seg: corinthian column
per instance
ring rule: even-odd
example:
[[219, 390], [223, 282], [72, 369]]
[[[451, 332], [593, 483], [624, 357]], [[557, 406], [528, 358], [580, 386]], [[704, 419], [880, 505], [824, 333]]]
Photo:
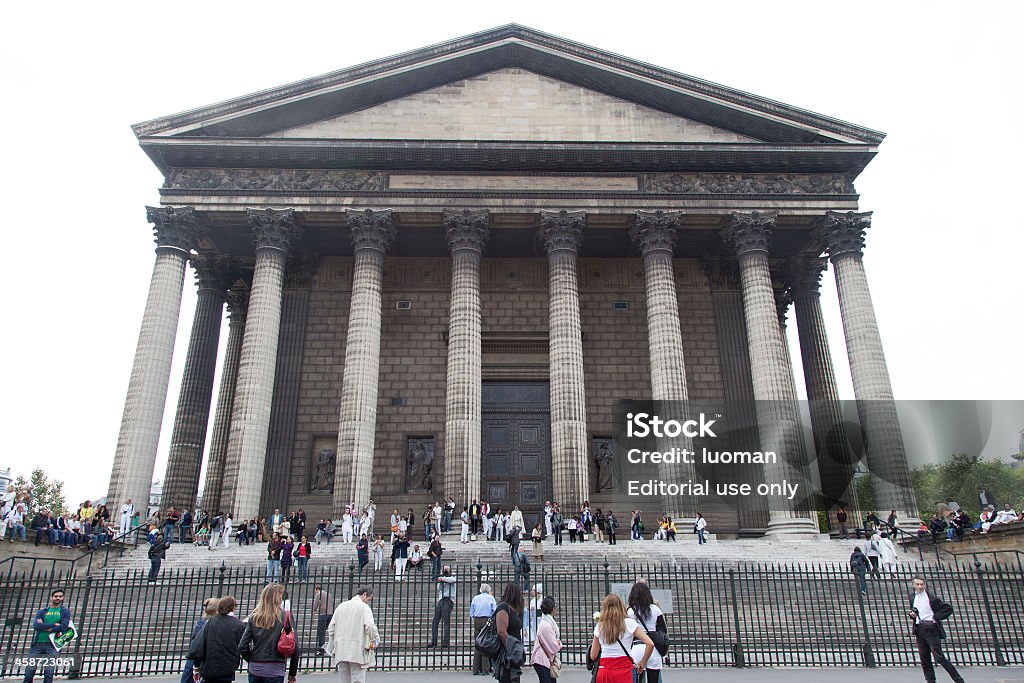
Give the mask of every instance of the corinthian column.
[[854, 389], [876, 501], [883, 517], [891, 510], [896, 510], [901, 524], [918, 524], [918, 510], [883, 349], [862, 259], [865, 231], [871, 224], [871, 213], [843, 213], [827, 212], [822, 237], [834, 269]]
[[444, 493], [464, 502], [480, 497], [482, 420], [481, 411], [481, 333], [480, 264], [488, 233], [488, 211], [445, 211], [444, 218], [447, 239], [452, 256], [452, 274], [447, 366]]
[[145, 510], [149, 497], [169, 379], [187, 258], [198, 242], [199, 230], [192, 207], [147, 207], [147, 220], [153, 223], [157, 246], [156, 257], [130, 378], [108, 491], [107, 503], [110, 510], [117, 510], [130, 498], [139, 508]]
[[[206, 510], [223, 510], [224, 483], [232, 414], [249, 296], [249, 291], [246, 286], [229, 289], [226, 299], [229, 317], [229, 334], [225, 351], [220, 384], [203, 491], [202, 507]], [[237, 466], [233, 469], [237, 472]]]
[[340, 517], [346, 504], [352, 502], [364, 507], [370, 498], [375, 438], [380, 350], [383, 264], [386, 250], [397, 234], [392, 219], [392, 211], [388, 210], [347, 211], [354, 254], [353, 282], [346, 340], [333, 503], [336, 517]]
[[[676, 228], [681, 212], [658, 211], [637, 211], [635, 224], [630, 235], [640, 248], [644, 266], [650, 365], [653, 401], [675, 402], [662, 405], [658, 416], [664, 419], [686, 420], [686, 408], [683, 403], [688, 399], [678, 300], [673, 265], [673, 248], [676, 238]], [[662, 502], [663, 510], [675, 519], [694, 516], [693, 497], [665, 497]], [[659, 476], [663, 481], [683, 483], [694, 478], [694, 467], [686, 464], [663, 465], [659, 466]], [[691, 443], [685, 438], [658, 444], [658, 450], [662, 451], [674, 446], [691, 450]]]
[[549, 277], [549, 350], [551, 414], [551, 445], [554, 497], [565, 510], [575, 510], [588, 496], [589, 473], [582, 337], [576, 264], [577, 252], [586, 218], [585, 211], [540, 211], [540, 235], [548, 255]]
[[786, 483], [799, 485], [798, 499], [790, 502], [783, 497], [772, 498], [769, 505], [768, 535], [815, 535], [818, 529], [811, 518], [807, 502], [809, 482], [805, 472], [806, 459], [792, 373], [778, 317], [768, 260], [768, 252], [776, 214], [754, 212], [749, 214], [733, 213], [730, 223], [722, 234], [723, 238], [736, 252], [738, 259], [754, 394], [757, 405], [758, 430], [761, 442], [759, 450], [777, 452], [779, 462], [764, 465], [765, 483], [771, 486]]
[[822, 487], [833, 529], [838, 528], [835, 512], [841, 506], [848, 509], [853, 519], [858, 519], [856, 493], [853, 483], [853, 459], [848, 445], [825, 325], [821, 310], [819, 287], [821, 275], [827, 264], [825, 258], [794, 258], [787, 261], [783, 276], [790, 286], [794, 303], [802, 362], [816, 451], [816, 456]]
[[293, 244], [301, 236], [302, 230], [295, 220], [293, 209], [248, 209], [256, 250], [255, 268], [241, 350], [229, 442], [228, 461], [238, 463], [234, 477], [228, 476], [228, 487], [234, 487], [234, 497], [224, 505], [237, 518], [253, 518], [258, 514], [264, 476], [281, 318], [282, 293], [286, 263]]
[[235, 275], [228, 264], [209, 255], [200, 255], [189, 258], [195, 270], [198, 289], [196, 306], [190, 340], [175, 419], [161, 499], [161, 508], [194, 509], [197, 492], [210, 408], [223, 309], [227, 287]]

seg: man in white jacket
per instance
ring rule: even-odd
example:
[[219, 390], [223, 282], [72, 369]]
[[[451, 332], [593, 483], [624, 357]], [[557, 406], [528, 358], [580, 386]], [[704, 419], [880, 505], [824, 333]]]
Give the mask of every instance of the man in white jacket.
[[328, 627], [324, 649], [333, 660], [339, 671], [341, 683], [364, 683], [367, 669], [375, 664], [375, 649], [379, 644], [379, 635], [369, 603], [373, 597], [373, 590], [368, 586], [360, 586], [352, 599], [338, 606]]
[[131, 521], [135, 513], [134, 505], [132, 500], [130, 498], [122, 507], [121, 514], [119, 520], [119, 535], [125, 535], [131, 528]]

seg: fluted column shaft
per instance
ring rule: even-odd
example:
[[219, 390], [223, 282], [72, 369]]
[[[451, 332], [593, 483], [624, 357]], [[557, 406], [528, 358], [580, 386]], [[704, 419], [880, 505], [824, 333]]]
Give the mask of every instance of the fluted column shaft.
[[[631, 236], [640, 248], [644, 267], [650, 368], [653, 400], [676, 402], [662, 406], [659, 415], [665, 419], [686, 420], [684, 403], [688, 398], [678, 299], [673, 264], [673, 249], [680, 212], [638, 211]], [[662, 501], [662, 510], [674, 519], [685, 516], [692, 517], [695, 511], [693, 499], [689, 496], [666, 496]], [[685, 483], [694, 477], [693, 465], [680, 463], [659, 465], [659, 477], [662, 481]], [[691, 445], [688, 439], [679, 438], [658, 444], [658, 450], [662, 451], [673, 446], [690, 450]]]
[[166, 510], [172, 507], [182, 510], [194, 508], [197, 492], [210, 410], [222, 316], [228, 279], [223, 265], [207, 257], [198, 256], [191, 259], [197, 275], [197, 301], [181, 387], [161, 497], [161, 507]]
[[[757, 402], [758, 428], [761, 440], [760, 450], [777, 452], [779, 463], [764, 465], [765, 484], [799, 483], [801, 497], [807, 496], [806, 459], [792, 373], [779, 322], [768, 259], [768, 252], [775, 215], [754, 212], [750, 214], [733, 214], [732, 221], [723, 236], [737, 251], [754, 393]], [[811, 535], [817, 533], [817, 527], [805, 505], [787, 504], [782, 498], [775, 498], [769, 509], [768, 535]]]
[[822, 235], [834, 269], [854, 391], [863, 432], [876, 503], [884, 518], [890, 510], [896, 510], [902, 526], [918, 524], [918, 510], [889, 375], [862, 258], [865, 230], [870, 226], [871, 212], [842, 214], [829, 212]]
[[566, 510], [578, 509], [584, 499], [588, 499], [589, 472], [582, 336], [576, 264], [578, 246], [581, 240], [585, 216], [584, 212], [546, 212], [541, 212], [541, 234], [548, 256], [549, 278], [549, 360], [551, 411], [551, 444], [554, 499]]
[[147, 219], [154, 223], [157, 245], [156, 256], [129, 382], [108, 491], [107, 502], [109, 509], [118, 510], [129, 499], [143, 512], [147, 509], [168, 387], [187, 259], [198, 240], [199, 231], [192, 208], [147, 208]]
[[256, 259], [235, 391], [228, 459], [237, 463], [237, 471], [232, 479], [229, 475], [227, 486], [234, 488], [233, 500], [225, 502], [225, 511], [240, 519], [253, 518], [259, 514], [266, 458], [280, 327], [282, 294], [286, 265], [292, 244], [301, 232], [295, 223], [292, 210], [250, 210], [248, 214], [253, 223], [256, 246]]
[[487, 234], [487, 211], [445, 212], [446, 232], [452, 255], [452, 272], [447, 365], [444, 492], [462, 504], [481, 497], [482, 365], [480, 284], [480, 265]]
[[795, 309], [802, 363], [822, 490], [829, 507], [828, 512], [833, 528], [839, 528], [835, 515], [838, 507], [845, 507], [853, 519], [859, 519], [856, 492], [853, 482], [853, 464], [847, 440], [832, 359], [820, 303], [819, 280], [825, 265], [824, 259], [793, 259], [787, 266], [787, 278], [791, 284]]
[[229, 327], [228, 338], [225, 351], [209, 453], [203, 490], [202, 509], [208, 510], [222, 510], [225, 476], [225, 466], [227, 458], [231, 422], [248, 302], [248, 290], [228, 292]]
[[379, 377], [383, 267], [386, 248], [394, 238], [395, 233], [390, 210], [380, 211], [348, 211], [354, 254], [353, 282], [347, 331], [342, 387], [333, 505], [336, 516], [340, 517], [346, 505], [353, 502], [361, 508], [370, 500], [374, 451]]

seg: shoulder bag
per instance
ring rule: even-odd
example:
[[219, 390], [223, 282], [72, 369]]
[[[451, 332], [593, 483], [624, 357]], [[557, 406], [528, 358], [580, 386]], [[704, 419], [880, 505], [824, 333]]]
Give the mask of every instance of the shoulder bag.
[[477, 635], [474, 643], [477, 650], [490, 657], [496, 657], [501, 650], [502, 646], [501, 640], [497, 634], [494, 619], [494, 615], [492, 615]]
[[287, 658], [292, 656], [296, 649], [296, 640], [294, 632], [290, 624], [290, 612], [284, 612], [284, 621], [277, 645], [278, 654]]
[[559, 677], [561, 670], [561, 663], [544, 645], [538, 636], [536, 642], [541, 648], [543, 650], [549, 661], [549, 672], [552, 679], [555, 679]]
[[638, 620], [640, 624], [651, 639], [656, 649], [660, 656], [666, 655], [669, 648], [669, 639], [667, 633], [656, 630], [649, 630], [637, 614]]

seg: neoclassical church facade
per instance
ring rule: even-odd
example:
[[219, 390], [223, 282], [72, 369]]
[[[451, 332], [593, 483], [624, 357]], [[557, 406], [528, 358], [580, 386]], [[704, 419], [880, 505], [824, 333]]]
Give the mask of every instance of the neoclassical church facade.
[[[140, 145], [165, 176], [160, 206], [146, 209], [157, 239], [156, 256], [109, 487], [108, 504], [145, 500], [152, 482], [185, 275], [194, 270], [198, 297], [164, 479], [163, 506], [192, 507], [201, 488], [204, 508], [230, 510], [237, 519], [303, 506], [311, 518], [336, 515], [350, 502], [413, 510], [446, 495], [535, 512], [549, 499], [573, 510], [586, 498], [599, 507], [689, 516], [693, 511], [659, 498], [625, 498], [621, 481], [599, 475], [600, 461], [621, 460], [611, 416], [618, 399], [795, 402], [797, 394], [783, 327], [787, 307], [794, 304], [817, 452], [804, 454], [832, 505], [854, 506], [844, 439], [817, 427], [835, 422], [836, 383], [817, 289], [830, 261], [837, 285], [866, 454], [880, 506], [913, 518], [915, 509], [884, 356], [861, 257], [871, 213], [860, 212], [854, 180], [876, 153], [884, 134], [534, 31], [511, 25], [134, 126]], [[722, 534], [814, 533], [817, 525], [807, 511], [711, 511]], [[223, 376], [214, 402], [214, 372], [220, 363]], [[218, 359], [220, 334], [227, 333], [226, 353]]]

